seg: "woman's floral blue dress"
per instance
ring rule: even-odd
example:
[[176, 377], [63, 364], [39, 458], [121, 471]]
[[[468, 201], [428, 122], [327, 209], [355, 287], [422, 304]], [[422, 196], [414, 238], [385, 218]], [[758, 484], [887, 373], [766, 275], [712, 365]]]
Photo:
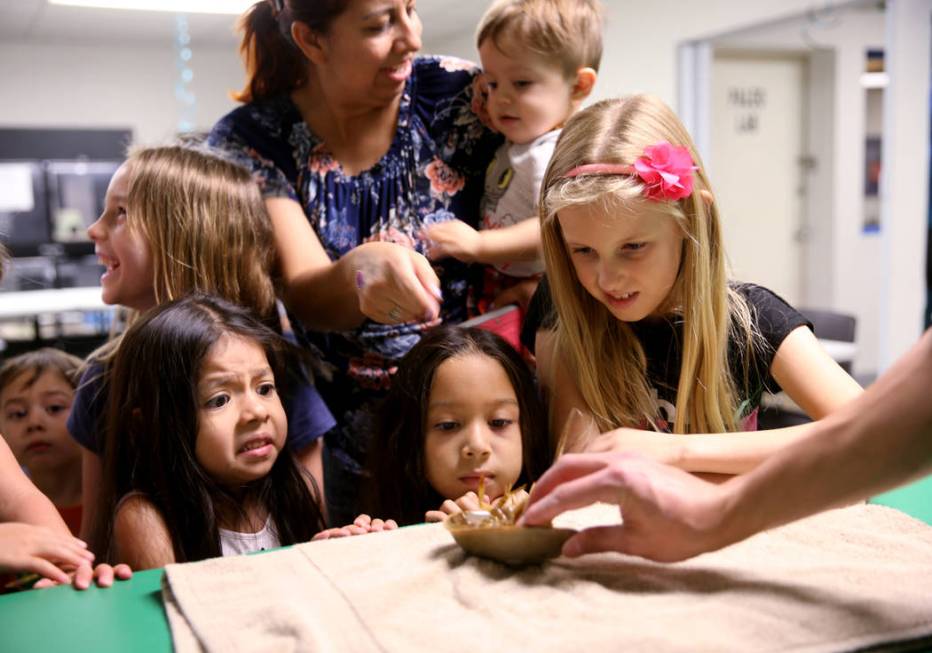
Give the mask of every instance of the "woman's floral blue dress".
[[[401, 100], [396, 135], [386, 155], [370, 169], [355, 176], [345, 176], [323, 142], [311, 132], [287, 94], [242, 106], [222, 118], [209, 134], [209, 144], [223, 150], [254, 173], [266, 197], [287, 197], [299, 202], [332, 261], [362, 243], [376, 240], [394, 242], [426, 254], [426, 244], [418, 235], [423, 226], [456, 218], [477, 226], [484, 171], [501, 141], [475, 117], [472, 82], [477, 70], [470, 62], [446, 57], [418, 57]], [[417, 341], [427, 324], [382, 325], [369, 320], [353, 331], [324, 333], [306, 329], [291, 315], [298, 338], [322, 364], [316, 384], [339, 424], [327, 437], [327, 449], [345, 471], [359, 473], [372, 429], [372, 412], [385, 393], [398, 362]], [[465, 320], [467, 294], [476, 271], [458, 261], [447, 259], [433, 265], [440, 279], [444, 299], [440, 316], [446, 323]], [[328, 495], [334, 490], [328, 477]]]

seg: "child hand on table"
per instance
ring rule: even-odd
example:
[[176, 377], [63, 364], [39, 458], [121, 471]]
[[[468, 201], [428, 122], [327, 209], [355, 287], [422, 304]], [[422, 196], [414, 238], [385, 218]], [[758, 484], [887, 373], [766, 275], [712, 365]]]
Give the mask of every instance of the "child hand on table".
[[105, 562], [92, 567], [90, 563], [84, 563], [70, 571], [64, 581], [55, 581], [45, 577], [34, 584], [33, 589], [47, 588], [70, 582], [76, 590], [86, 590], [94, 580], [99, 588], [107, 588], [112, 586], [114, 579], [127, 580], [132, 577], [132, 571], [129, 565], [125, 564], [110, 565]]
[[[430, 523], [444, 521], [447, 517], [467, 511], [474, 511], [482, 509], [482, 505], [476, 492], [470, 491], [455, 500], [449, 499], [445, 499], [439, 509], [426, 511], [424, 521]], [[484, 494], [483, 499], [484, 503], [491, 503], [488, 495]]]
[[393, 519], [384, 520], [376, 518], [374, 519], [365, 514], [360, 514], [353, 523], [342, 527], [336, 527], [327, 529], [319, 532], [313, 536], [312, 541], [344, 537], [397, 529], [398, 527], [397, 523]]
[[[4, 438], [0, 435], [0, 523], [0, 543], [0, 572], [30, 572], [44, 577], [35, 586], [42, 587], [73, 581], [76, 589], [86, 589], [94, 578], [100, 587], [110, 587], [114, 576], [123, 579], [129, 578], [132, 572], [127, 565], [118, 565], [114, 568], [104, 564], [92, 569], [91, 564], [95, 557], [84, 542], [69, 533], [66, 525], [49, 499], [40, 492], [23, 473]], [[0, 281], [9, 257], [7, 251], [0, 244]], [[70, 577], [65, 569], [76, 570]]]
[[77, 538], [63, 532], [59, 532], [43, 526], [15, 522], [0, 524], [0, 572], [31, 572], [60, 583], [69, 582], [69, 577], [62, 567], [88, 565], [94, 558], [94, 554], [87, 550], [86, 544]]
[[126, 565], [118, 565], [115, 570], [106, 565], [91, 566], [95, 556], [87, 548], [86, 543], [70, 534], [66, 525], [50, 500], [35, 487], [22, 471], [4, 439], [0, 436], [0, 572], [17, 572], [33, 573], [42, 577], [34, 587], [43, 587], [72, 582], [77, 589], [85, 589], [95, 577], [99, 586], [106, 587], [112, 584], [114, 572], [118, 578], [128, 578], [131, 573]]

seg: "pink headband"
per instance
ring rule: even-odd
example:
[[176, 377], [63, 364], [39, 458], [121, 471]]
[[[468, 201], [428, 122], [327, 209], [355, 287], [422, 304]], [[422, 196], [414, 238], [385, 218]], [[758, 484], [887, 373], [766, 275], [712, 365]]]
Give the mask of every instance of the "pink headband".
[[600, 163], [591, 163], [582, 165], [575, 167], [563, 175], [563, 178], [570, 178], [587, 175], [627, 175], [634, 174], [635, 171], [633, 166], [626, 164]]
[[592, 163], [576, 166], [566, 173], [562, 178], [572, 178], [589, 175], [635, 175], [644, 183], [644, 193], [647, 198], [656, 201], [673, 201], [689, 197], [693, 188], [693, 171], [697, 169], [687, 148], [672, 145], [664, 140], [656, 145], [645, 148], [644, 155], [638, 158], [633, 165], [614, 163]]

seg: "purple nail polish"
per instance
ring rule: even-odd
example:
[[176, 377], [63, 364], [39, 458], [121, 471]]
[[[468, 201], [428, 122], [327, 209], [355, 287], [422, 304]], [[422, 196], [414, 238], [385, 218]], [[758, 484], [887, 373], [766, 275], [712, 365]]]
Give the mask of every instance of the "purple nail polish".
[[365, 284], [365, 279], [362, 270], [357, 270], [355, 274], [355, 284], [358, 289], [362, 289]]

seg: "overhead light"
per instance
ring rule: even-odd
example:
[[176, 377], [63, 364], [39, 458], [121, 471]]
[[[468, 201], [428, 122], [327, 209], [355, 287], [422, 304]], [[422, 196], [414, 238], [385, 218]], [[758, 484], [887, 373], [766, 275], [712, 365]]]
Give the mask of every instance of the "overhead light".
[[56, 5], [94, 8], [157, 11], [180, 13], [226, 14], [237, 15], [242, 13], [253, 4], [256, 0], [48, 0], [49, 4]]
[[860, 83], [864, 88], [871, 89], [877, 89], [886, 87], [889, 82], [889, 75], [884, 72], [867, 72], [860, 75]]

